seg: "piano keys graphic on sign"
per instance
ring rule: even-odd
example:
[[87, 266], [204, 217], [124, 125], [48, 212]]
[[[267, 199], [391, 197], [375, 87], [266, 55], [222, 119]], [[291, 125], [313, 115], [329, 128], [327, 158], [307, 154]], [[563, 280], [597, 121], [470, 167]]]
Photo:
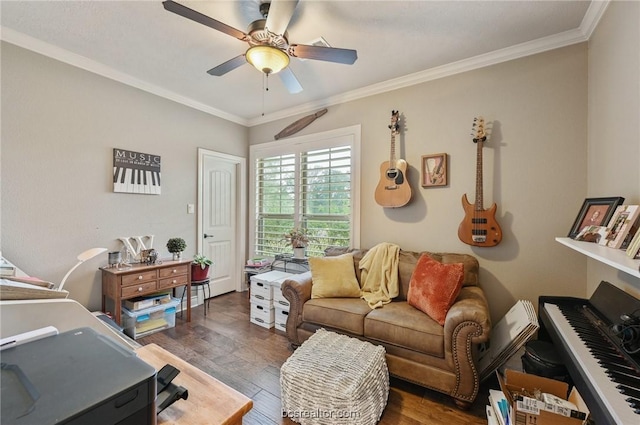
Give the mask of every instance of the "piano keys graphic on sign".
[[161, 192], [161, 157], [158, 155], [136, 152], [114, 148], [114, 165], [113, 172], [114, 192], [146, 194], [155, 194], [159, 195]]

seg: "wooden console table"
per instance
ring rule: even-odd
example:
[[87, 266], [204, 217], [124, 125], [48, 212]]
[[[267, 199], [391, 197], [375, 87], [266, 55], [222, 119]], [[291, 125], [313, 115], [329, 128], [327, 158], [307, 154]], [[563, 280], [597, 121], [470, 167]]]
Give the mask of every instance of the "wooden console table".
[[122, 300], [148, 295], [182, 286], [186, 286], [187, 296], [187, 322], [191, 321], [191, 267], [192, 259], [176, 261], [164, 261], [160, 264], [135, 264], [127, 268], [115, 268], [107, 267], [99, 268], [102, 272], [102, 310], [105, 311], [105, 303], [107, 297], [114, 301], [113, 320], [121, 326]]
[[178, 425], [242, 425], [242, 418], [253, 406], [252, 400], [183, 360], [154, 344], [150, 344], [136, 349], [137, 356], [158, 370], [166, 364], [170, 364], [181, 371], [172, 382], [187, 389], [189, 393], [187, 400], [178, 400], [159, 414], [157, 418], [157, 425], [173, 424]]

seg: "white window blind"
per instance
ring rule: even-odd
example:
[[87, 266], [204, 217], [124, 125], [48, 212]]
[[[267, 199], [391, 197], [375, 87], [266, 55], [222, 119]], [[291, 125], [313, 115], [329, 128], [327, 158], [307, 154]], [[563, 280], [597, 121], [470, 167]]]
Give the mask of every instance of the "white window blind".
[[353, 218], [357, 210], [356, 169], [355, 160], [357, 149], [349, 138], [324, 140], [320, 139], [310, 143], [293, 143], [289, 146], [259, 150], [253, 153], [255, 197], [255, 222], [253, 226], [253, 253], [258, 256], [272, 256], [293, 251], [283, 240], [283, 235], [295, 228], [305, 229], [311, 240], [307, 248], [307, 256], [321, 256], [325, 248], [331, 245], [352, 246], [358, 228]]

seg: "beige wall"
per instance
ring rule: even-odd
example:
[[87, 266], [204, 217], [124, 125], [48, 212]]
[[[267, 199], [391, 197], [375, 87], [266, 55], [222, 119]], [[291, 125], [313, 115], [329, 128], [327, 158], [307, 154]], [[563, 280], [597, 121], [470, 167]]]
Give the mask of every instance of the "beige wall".
[[[193, 256], [196, 248], [196, 215], [187, 215], [187, 204], [197, 201], [197, 148], [202, 147], [238, 156], [246, 156], [248, 132], [246, 128], [11, 45], [2, 42], [2, 169], [2, 253], [19, 267], [33, 275], [58, 283], [75, 261], [75, 256], [88, 248], [102, 246], [112, 250], [122, 248], [116, 238], [124, 236], [155, 234], [154, 247], [167, 257], [166, 240], [177, 235], [187, 241], [186, 257]], [[161, 155], [162, 196], [113, 193], [112, 172], [112, 149], [117, 148]], [[103, 254], [75, 271], [65, 286], [71, 297], [91, 309], [100, 308], [100, 276], [96, 268], [107, 264], [107, 255]]]
[[[393, 242], [408, 250], [448, 251], [469, 253], [478, 257], [481, 265], [481, 282], [488, 296], [493, 318], [498, 320], [517, 299], [526, 298], [536, 303], [540, 294], [585, 296], [586, 260], [572, 254], [553, 240], [557, 236], [566, 236], [587, 193], [587, 47], [584, 43], [347, 103], [329, 107], [328, 113], [298, 134], [306, 134], [356, 124], [362, 124], [361, 242], [357, 245], [368, 247], [383, 241]], [[472, 121], [475, 115], [483, 115], [490, 124], [491, 137], [484, 149], [484, 192], [485, 208], [495, 201], [498, 205], [498, 220], [504, 232], [503, 242], [494, 248], [473, 248], [460, 242], [457, 236], [457, 228], [464, 215], [459, 201], [465, 192], [473, 200], [475, 195], [476, 146], [472, 143], [470, 133]], [[379, 164], [388, 159], [390, 138], [388, 126], [392, 109], [399, 109], [405, 121], [399, 147], [400, 154], [410, 165], [409, 177], [414, 197], [409, 205], [398, 209], [384, 209], [375, 203], [373, 194], [379, 178]], [[450, 184], [443, 188], [421, 188], [419, 174], [421, 155], [444, 152], [450, 155]], [[298, 117], [250, 128], [251, 144], [273, 140], [272, 136]]]
[[[298, 134], [302, 135], [358, 124], [362, 124], [362, 248], [384, 241], [392, 241], [407, 249], [473, 253], [480, 259], [482, 284], [488, 296], [495, 321], [519, 298], [535, 301], [540, 294], [588, 296], [603, 278], [640, 293], [639, 280], [615, 271], [555, 243], [553, 237], [566, 235], [585, 196], [625, 196], [629, 202], [640, 202], [640, 117], [639, 2], [612, 2], [589, 43], [572, 46], [331, 107], [328, 113]], [[2, 55], [1, 238], [3, 254], [34, 275], [59, 282], [79, 252], [96, 245], [119, 249], [118, 236], [151, 233], [156, 235], [156, 247], [166, 254], [164, 244], [170, 236], [184, 236], [188, 243], [187, 256], [195, 250], [195, 215], [186, 215], [186, 204], [196, 202], [196, 150], [198, 146], [246, 157], [247, 140], [252, 144], [266, 142], [298, 116], [247, 129], [16, 47], [2, 43]], [[481, 114], [493, 125], [484, 152], [485, 206], [498, 203], [498, 219], [505, 235], [501, 244], [494, 248], [473, 248], [459, 242], [456, 231], [463, 214], [459, 200], [464, 193], [473, 199], [475, 186], [475, 148], [469, 136], [472, 118]], [[399, 108], [406, 124], [399, 142], [399, 154], [410, 163], [409, 179], [415, 195], [411, 203], [400, 209], [384, 209], [374, 204], [373, 193], [379, 177], [379, 164], [388, 157], [390, 110]], [[113, 147], [162, 155], [163, 194], [159, 197], [113, 193], [110, 182]], [[100, 285], [96, 267], [107, 262], [95, 261], [76, 271], [67, 285], [72, 297], [93, 309], [99, 306]], [[447, 152], [450, 157], [450, 184], [444, 188], [421, 189], [419, 182], [420, 155]]]
[[[611, 196], [625, 196], [625, 203], [640, 204], [640, 25], [640, 2], [616, 2], [611, 2], [589, 42], [588, 157], [588, 197]], [[590, 295], [601, 280], [609, 281], [640, 298], [640, 280], [592, 260], [588, 260], [587, 291]]]

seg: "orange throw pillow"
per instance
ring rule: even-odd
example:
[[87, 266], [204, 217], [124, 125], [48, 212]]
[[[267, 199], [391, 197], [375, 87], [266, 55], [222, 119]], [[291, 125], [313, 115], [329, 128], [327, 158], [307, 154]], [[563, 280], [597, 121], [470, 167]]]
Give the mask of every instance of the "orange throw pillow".
[[461, 289], [464, 275], [464, 267], [462, 263], [456, 263], [446, 264], [438, 262], [426, 254], [422, 254], [417, 263], [411, 278], [407, 296], [407, 300], [409, 304], [427, 314], [440, 324], [444, 325], [447, 313], [457, 297]]

